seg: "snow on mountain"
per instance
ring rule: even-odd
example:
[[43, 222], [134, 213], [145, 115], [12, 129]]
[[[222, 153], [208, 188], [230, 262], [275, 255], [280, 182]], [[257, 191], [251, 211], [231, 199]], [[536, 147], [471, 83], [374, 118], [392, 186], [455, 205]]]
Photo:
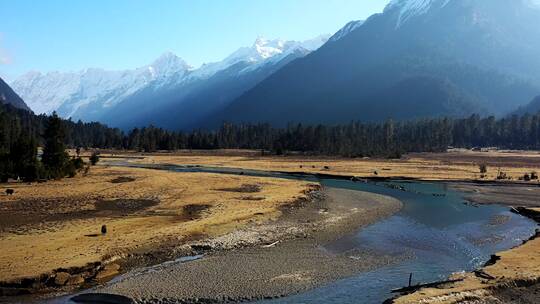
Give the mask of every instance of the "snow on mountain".
[[317, 49], [328, 41], [329, 35], [322, 35], [315, 38], [301, 42], [295, 41], [285, 41], [280, 39], [270, 40], [260, 37], [256, 39], [252, 46], [248, 47], [241, 47], [223, 60], [219, 62], [204, 64], [190, 76], [193, 78], [206, 78], [210, 77], [216, 73], [241, 62], [251, 65], [243, 71], [253, 70], [265, 63], [277, 62], [301, 48], [309, 52]]
[[171, 52], [166, 52], [153, 62], [148, 68], [151, 72], [153, 78], [167, 78], [179, 74], [180, 77], [183, 76], [194, 68], [189, 65], [182, 59]]
[[71, 117], [83, 106], [98, 102], [104, 107], [110, 107], [152, 82], [164, 82], [174, 78], [182, 78], [192, 69], [183, 60], [171, 53], [165, 53], [150, 65], [133, 70], [111, 71], [100, 69], [87, 69], [77, 72], [52, 72], [44, 74], [37, 72], [30, 72], [18, 78], [11, 84], [15, 91], [28, 101], [29, 107], [35, 112], [49, 114], [56, 110], [62, 117]]
[[[269, 56], [262, 60], [243, 60], [251, 63], [251, 65], [239, 72], [244, 73], [255, 70], [267, 64], [275, 64], [281, 61], [287, 57], [296, 53], [299, 53], [301, 58], [311, 52], [316, 50], [329, 40], [330, 35], [321, 35], [317, 37], [309, 40], [300, 42], [296, 41], [287, 41], [277, 40], [269, 41], [259, 37], [254, 44], [254, 48], [259, 52], [259, 50], [263, 50], [260, 56], [264, 58], [264, 55], [269, 54], [266, 52], [270, 52], [274, 55]], [[252, 59], [254, 57], [248, 57]], [[278, 46], [280, 47], [273, 47]]]
[[329, 40], [332, 41], [336, 41], [341, 39], [359, 27], [364, 24], [365, 20], [358, 20], [356, 21], [352, 21], [348, 23], [331, 37]]
[[170, 52], [166, 52], [149, 65], [132, 70], [114, 71], [109, 71], [101, 69], [88, 69], [77, 72], [51, 72], [44, 74], [37, 72], [30, 72], [20, 77], [11, 83], [12, 88], [27, 102], [29, 107], [35, 112], [49, 114], [56, 110], [61, 117], [84, 118], [86, 112], [98, 113], [114, 106], [141, 90], [150, 87], [154, 90], [158, 90], [163, 87], [173, 87], [188, 81], [197, 81], [206, 79], [227, 68], [242, 62], [248, 66], [240, 73], [254, 70], [263, 65], [276, 63], [294, 52], [300, 51], [307, 53], [318, 48], [328, 40], [328, 36], [320, 36], [313, 39], [301, 42], [258, 38], [251, 47], [242, 47], [221, 61], [204, 65], [195, 70], [183, 60]]
[[450, 0], [393, 0], [385, 7], [385, 12], [392, 10], [398, 10], [398, 17], [396, 25], [398, 28], [410, 19], [416, 16], [422, 15], [426, 13], [433, 7], [437, 7], [441, 8], [446, 6]]

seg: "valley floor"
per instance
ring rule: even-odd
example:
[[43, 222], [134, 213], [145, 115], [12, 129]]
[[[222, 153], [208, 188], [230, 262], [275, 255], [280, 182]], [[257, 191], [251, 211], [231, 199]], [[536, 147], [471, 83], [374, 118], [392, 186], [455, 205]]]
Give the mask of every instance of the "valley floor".
[[[265, 222], [277, 219], [286, 206], [307, 200], [310, 192], [317, 189], [317, 185], [290, 180], [197, 173], [179, 174], [165, 171], [97, 166], [92, 168], [87, 176], [35, 184], [8, 184], [1, 187], [15, 189], [13, 196], [0, 195], [0, 278], [3, 294], [25, 292], [10, 287], [44, 288], [52, 286], [79, 285], [91, 279], [105, 279], [118, 273], [122, 263], [141, 264], [154, 263], [184, 254], [176, 246], [190, 241], [222, 235], [251, 223]], [[106, 234], [101, 232], [102, 225], [106, 225]]]
[[[425, 180], [466, 181], [475, 180], [494, 181], [499, 171], [506, 173], [508, 180], [515, 182], [526, 173], [540, 171], [540, 153], [525, 151], [500, 151], [478, 152], [456, 149], [446, 153], [415, 153], [406, 155], [401, 159], [355, 158], [327, 157], [295, 155], [289, 156], [263, 156], [257, 151], [235, 150], [200, 151], [181, 151], [173, 153], [137, 153], [133, 152], [113, 153], [116, 157], [121, 156], [144, 157], [136, 161], [143, 163], [168, 164], [184, 164], [253, 169], [269, 171], [304, 172], [368, 178], [401, 178]], [[487, 164], [487, 172], [483, 179], [478, 168], [480, 164]], [[533, 184], [539, 184], [537, 179]], [[104, 153], [105, 157], [111, 153]]]
[[[343, 177], [374, 178], [400, 178], [433, 181], [447, 181], [448, 185], [468, 194], [466, 198], [473, 203], [498, 203], [516, 207], [528, 207], [524, 211], [537, 220], [540, 209], [540, 184], [538, 180], [523, 181], [522, 177], [526, 174], [540, 171], [540, 153], [524, 151], [502, 151], [476, 152], [464, 150], [457, 150], [447, 153], [427, 153], [411, 154], [400, 160], [356, 159], [292, 156], [287, 157], [267, 156], [259, 156], [256, 151], [220, 151], [211, 153], [205, 152], [147, 155], [147, 159], [138, 161], [156, 164], [183, 164], [290, 172], [332, 175]], [[421, 290], [410, 295], [394, 300], [397, 303], [535, 303], [540, 297], [540, 255], [540, 238], [533, 238], [521, 246], [496, 255], [501, 258], [477, 273], [456, 274], [456, 278], [463, 279], [459, 282]], [[482, 178], [479, 170], [479, 164], [487, 164], [488, 172]], [[496, 178], [500, 171], [506, 173], [508, 179], [501, 181]]]
[[[540, 154], [533, 152], [485, 152], [457, 151], [433, 154], [412, 154], [400, 160], [358, 159], [294, 156], [262, 156], [256, 151], [201, 151], [145, 154], [132, 152], [102, 151], [100, 165], [91, 168], [89, 175], [38, 184], [7, 184], [0, 187], [15, 189], [14, 196], [0, 195], [0, 248], [9, 248], [0, 251], [0, 288], [4, 296], [37, 289], [46, 290], [71, 289], [111, 278], [130, 269], [156, 264], [187, 255], [215, 252], [211, 258], [201, 260], [197, 267], [190, 264], [174, 266], [178, 274], [197, 273], [212, 285], [212, 269], [229, 269], [230, 274], [218, 276], [228, 282], [216, 281], [213, 290], [220, 296], [219, 286], [225, 286], [229, 295], [237, 299], [251, 297], [241, 292], [244, 284], [253, 284], [253, 290], [260, 291], [255, 297], [272, 297], [299, 291], [392, 261], [365, 255], [363, 263], [337, 258], [330, 261], [319, 251], [313, 250], [318, 244], [388, 216], [400, 209], [400, 203], [385, 197], [327, 189], [321, 191], [319, 184], [284, 179], [203, 173], [177, 173], [166, 171], [120, 167], [113, 165], [116, 160], [155, 165], [165, 164], [194, 165], [330, 175], [342, 178], [399, 178], [447, 181], [450, 185], [468, 193], [468, 199], [474, 203], [499, 203], [513, 206], [540, 207], [540, 183], [536, 181], [520, 181], [519, 177], [540, 169]], [[488, 284], [473, 274], [464, 274], [468, 292], [495, 294], [500, 284], [515, 285], [525, 279], [529, 282], [540, 279], [540, 261], [537, 255], [540, 243], [538, 239], [501, 255], [501, 259], [484, 271], [494, 278]], [[128, 277], [103, 290], [143, 299], [156, 299], [160, 290], [171, 296], [187, 299], [203, 296], [206, 291], [196, 286], [196, 279], [189, 289], [163, 289], [177, 276], [156, 276], [150, 273], [134, 281]], [[439, 300], [460, 289], [455, 286], [447, 290], [437, 288], [434, 294]], [[416, 303], [418, 295], [432, 295], [423, 291], [398, 300], [402, 303]], [[302, 262], [287, 264], [293, 255], [313, 257]], [[251, 280], [241, 272], [257, 269], [258, 280]], [[478, 167], [482, 163], [488, 164], [487, 177], [481, 178]], [[512, 180], [495, 181], [499, 171], [504, 171]], [[144, 282], [158, 282], [156, 289], [141, 287]], [[233, 254], [222, 254], [218, 252], [235, 248], [240, 250]], [[263, 288], [260, 282], [272, 282], [270, 289]], [[244, 262], [253, 264], [258, 267], [242, 267]], [[318, 266], [329, 264], [328, 272]], [[107, 233], [101, 233], [102, 225], [106, 225]], [[272, 261], [283, 261], [278, 268]]]
[[[126, 156], [135, 158], [133, 162], [152, 164], [196, 165], [297, 173], [319, 174], [347, 178], [355, 177], [361, 179], [407, 179], [448, 182], [451, 186], [468, 193], [468, 199], [475, 203], [498, 203], [513, 206], [521, 206], [540, 207], [540, 180], [522, 181], [522, 177], [533, 172], [540, 172], [540, 153], [535, 151], [500, 151], [478, 152], [467, 150], [453, 150], [447, 153], [414, 153], [397, 160], [371, 158], [356, 159], [346, 158], [303, 156], [261, 156], [259, 151], [231, 150], [220, 150], [216, 151], [182, 151], [174, 153], [157, 153], [145, 154], [125, 152], [121, 153], [115, 152], [114, 157]], [[487, 165], [487, 172], [482, 178], [479, 169], [480, 164]], [[497, 180], [498, 172], [505, 172], [507, 180]]]

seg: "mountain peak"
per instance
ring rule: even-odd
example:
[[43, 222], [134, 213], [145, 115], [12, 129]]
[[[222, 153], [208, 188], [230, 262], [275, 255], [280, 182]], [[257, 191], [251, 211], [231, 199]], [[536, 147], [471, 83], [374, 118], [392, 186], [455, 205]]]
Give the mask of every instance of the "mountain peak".
[[256, 54], [260, 56], [260, 59], [266, 59], [274, 56], [283, 52], [284, 51], [286, 42], [280, 39], [270, 40], [266, 39], [262, 37], [258, 37], [251, 48], [256, 52]]
[[175, 73], [188, 71], [193, 68], [188, 64], [181, 58], [175, 54], [169, 51], [164, 53], [159, 57], [149, 66], [149, 70], [153, 73], [157, 75], [161, 75], [168, 76]]

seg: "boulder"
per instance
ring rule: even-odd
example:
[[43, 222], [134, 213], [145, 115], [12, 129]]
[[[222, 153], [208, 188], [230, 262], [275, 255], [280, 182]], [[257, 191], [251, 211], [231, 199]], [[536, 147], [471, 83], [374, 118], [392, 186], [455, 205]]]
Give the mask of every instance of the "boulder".
[[63, 286], [67, 283], [71, 276], [69, 273], [65, 272], [57, 272], [55, 276], [55, 278], [54, 283], [59, 286]]
[[79, 285], [84, 283], [85, 281], [85, 280], [81, 274], [77, 275], [74, 275], [69, 278], [66, 284], [67, 285]]
[[120, 265], [113, 263], [112, 263], [104, 266], [97, 274], [95, 278], [98, 280], [109, 278], [118, 274], [120, 269]]

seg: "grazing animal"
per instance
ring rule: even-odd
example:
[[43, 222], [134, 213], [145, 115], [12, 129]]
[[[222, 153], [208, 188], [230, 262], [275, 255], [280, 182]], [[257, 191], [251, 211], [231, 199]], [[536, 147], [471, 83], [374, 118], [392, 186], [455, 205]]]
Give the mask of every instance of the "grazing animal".
[[374, 171], [374, 175], [378, 175], [378, 171]]
[[324, 166], [325, 171], [326, 170], [329, 170], [331, 168], [328, 166]]
[[102, 225], [101, 229], [101, 233], [104, 234], [108, 233], [107, 232], [107, 226], [106, 225]]
[[6, 195], [12, 195], [16, 192], [15, 191], [14, 189], [6, 189]]

